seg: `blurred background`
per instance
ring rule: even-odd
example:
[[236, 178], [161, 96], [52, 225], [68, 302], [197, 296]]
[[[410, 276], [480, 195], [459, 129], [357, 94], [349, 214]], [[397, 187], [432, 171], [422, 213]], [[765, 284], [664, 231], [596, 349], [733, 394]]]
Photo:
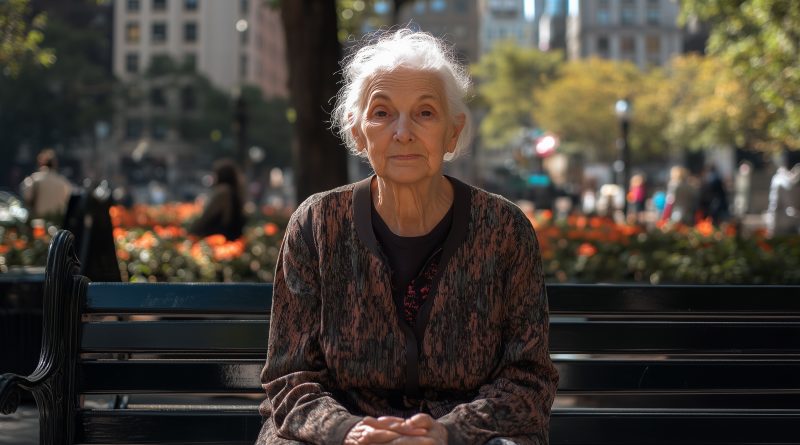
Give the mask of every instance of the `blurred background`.
[[[295, 205], [311, 194], [368, 176], [370, 166], [350, 156], [329, 127], [330, 99], [338, 89], [340, 59], [374, 30], [402, 26], [427, 31], [452, 43], [475, 80], [471, 104], [478, 134], [467, 154], [446, 167], [449, 174], [513, 200], [528, 214], [540, 238], [548, 282], [741, 283], [800, 283], [800, 109], [800, 70], [797, 57], [800, 40], [800, 3], [789, 0], [223, 0], [0, 0], [0, 273], [6, 305], [24, 300], [24, 284], [41, 276], [50, 237], [62, 226], [75, 232], [83, 249], [84, 273], [94, 280], [155, 281], [271, 281], [282, 231]], [[214, 161], [231, 159], [238, 171], [244, 226], [240, 236], [198, 230], [220, 182]]]

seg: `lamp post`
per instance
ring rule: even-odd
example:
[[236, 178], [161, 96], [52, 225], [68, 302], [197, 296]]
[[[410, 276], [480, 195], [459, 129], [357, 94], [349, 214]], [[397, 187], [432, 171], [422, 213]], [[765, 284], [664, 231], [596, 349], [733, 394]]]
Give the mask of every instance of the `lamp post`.
[[631, 105], [627, 97], [617, 101], [615, 105], [615, 110], [620, 126], [620, 136], [617, 140], [617, 160], [614, 164], [614, 169], [617, 175], [617, 181], [627, 197], [627, 190], [629, 182], [630, 165], [629, 129], [630, 125]]

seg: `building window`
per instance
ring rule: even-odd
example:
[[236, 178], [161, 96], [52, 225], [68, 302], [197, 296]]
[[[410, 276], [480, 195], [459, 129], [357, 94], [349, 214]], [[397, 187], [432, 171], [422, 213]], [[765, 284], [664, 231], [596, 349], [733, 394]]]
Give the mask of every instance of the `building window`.
[[445, 10], [447, 5], [445, 0], [432, 0], [430, 6], [431, 11], [434, 12], [441, 12]]
[[456, 0], [452, 3], [454, 4], [453, 9], [455, 11], [459, 13], [465, 13], [469, 11], [469, 3], [465, 0]]
[[560, 16], [564, 15], [563, 0], [548, 0], [546, 8], [546, 14], [552, 17]]
[[196, 101], [194, 88], [190, 86], [186, 86], [181, 89], [180, 95], [181, 105], [182, 110], [186, 111], [190, 111], [196, 109]]
[[127, 11], [130, 12], [138, 12], [140, 9], [140, 0], [127, 0]]
[[659, 65], [661, 61], [661, 40], [659, 36], [655, 35], [651, 35], [646, 37], [646, 43], [645, 43], [648, 62], [652, 64]]
[[606, 25], [610, 24], [610, 19], [611, 17], [609, 0], [599, 0], [597, 4], [596, 17], [596, 23], [602, 25]]
[[635, 0], [623, 0], [621, 8], [621, 23], [624, 25], [631, 25], [636, 23], [636, 4]]
[[126, 56], [126, 72], [131, 73], [137, 73], [139, 70], [139, 55], [136, 53], [128, 53]]
[[240, 0], [240, 14], [243, 15], [247, 15], [249, 11], [249, 0]]
[[661, 20], [660, 7], [660, 0], [648, 0], [646, 15], [646, 19], [648, 24], [653, 25], [659, 25]]
[[241, 79], [245, 79], [247, 78], [248, 66], [248, 58], [246, 54], [241, 54], [243, 55], [240, 55], [239, 65], [240, 77]]
[[165, 11], [167, 8], [167, 0], [153, 0], [152, 7], [153, 11]]
[[154, 140], [164, 140], [166, 137], [168, 128], [166, 123], [163, 118], [154, 118], [151, 123], [151, 134]]
[[197, 42], [197, 24], [194, 22], [187, 22], [184, 26], [184, 42]]
[[414, 12], [417, 14], [424, 14], [426, 9], [426, 3], [422, 1], [416, 1], [414, 4]]
[[620, 41], [620, 52], [623, 59], [631, 60], [635, 58], [635, 40], [633, 36], [623, 36]]
[[162, 22], [157, 22], [152, 24], [152, 43], [164, 43], [167, 39], [167, 27], [166, 23]]
[[610, 49], [608, 37], [603, 36], [598, 38], [596, 43], [597, 53], [599, 56], [604, 58], [608, 58], [610, 53], [609, 49]]
[[150, 102], [152, 106], [159, 107], [163, 107], [167, 105], [167, 100], [163, 88], [155, 87], [150, 90]]
[[195, 72], [197, 67], [197, 59], [195, 53], [185, 53], [183, 61], [183, 65], [184, 69], [191, 72]]
[[125, 28], [125, 39], [127, 43], [138, 43], [140, 40], [140, 27], [138, 23], [132, 22], [127, 22]]
[[142, 119], [138, 118], [127, 118], [125, 126], [125, 139], [132, 140], [141, 138], [143, 131], [143, 124]]
[[247, 45], [247, 44], [249, 40], [249, 28], [239, 32], [240, 36], [240, 41], [241, 45]]
[[184, 0], [184, 9], [188, 11], [193, 11], [198, 9], [198, 0]]

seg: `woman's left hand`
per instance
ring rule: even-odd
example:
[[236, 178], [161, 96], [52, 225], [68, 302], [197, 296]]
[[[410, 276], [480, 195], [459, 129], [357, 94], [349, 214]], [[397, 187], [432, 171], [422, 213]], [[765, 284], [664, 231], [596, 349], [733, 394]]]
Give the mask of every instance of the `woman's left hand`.
[[415, 436], [404, 435], [393, 440], [387, 444], [394, 445], [446, 445], [448, 440], [448, 434], [446, 428], [442, 424], [431, 417], [430, 415], [421, 413], [413, 416], [404, 422], [404, 426], [418, 429], [422, 429], [427, 432], [423, 435], [413, 435]]

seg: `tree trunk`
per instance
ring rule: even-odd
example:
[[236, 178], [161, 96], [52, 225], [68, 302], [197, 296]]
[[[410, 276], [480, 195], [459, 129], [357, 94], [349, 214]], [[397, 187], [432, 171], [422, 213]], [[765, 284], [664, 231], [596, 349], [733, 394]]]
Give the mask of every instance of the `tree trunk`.
[[330, 100], [338, 90], [341, 47], [337, 37], [337, 18], [335, 1], [307, 0], [281, 1], [281, 17], [286, 38], [286, 46], [289, 74], [289, 87], [292, 104], [296, 112], [292, 152], [298, 203], [314, 193], [330, 189], [347, 183], [347, 151], [336, 135], [328, 129], [332, 104]]

